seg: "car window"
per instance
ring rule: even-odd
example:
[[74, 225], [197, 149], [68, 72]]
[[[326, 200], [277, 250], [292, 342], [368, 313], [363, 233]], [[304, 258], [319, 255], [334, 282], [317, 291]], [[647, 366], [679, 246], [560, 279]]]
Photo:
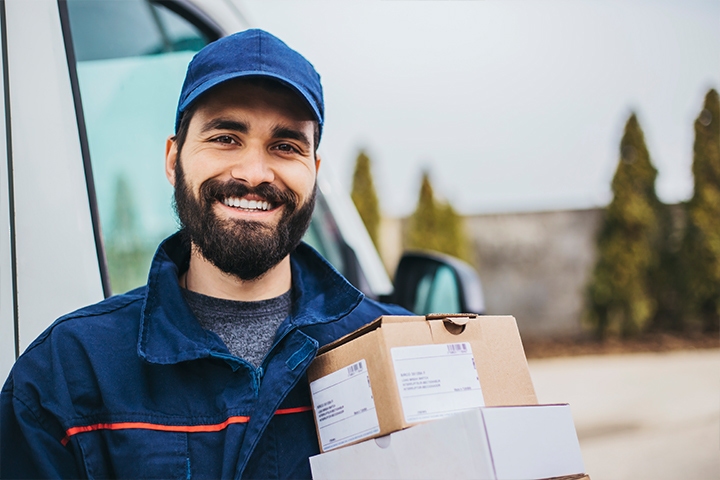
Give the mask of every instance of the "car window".
[[177, 229], [172, 210], [172, 189], [164, 175], [164, 139], [173, 132], [176, 105], [187, 65], [194, 53], [213, 40], [193, 23], [162, 5], [145, 0], [68, 0], [67, 4], [97, 201], [112, 291], [117, 294], [145, 283], [150, 261], [159, 241]]
[[432, 271], [427, 271], [418, 284], [415, 296], [415, 303], [412, 309], [416, 313], [424, 315], [431, 313], [444, 312], [460, 312], [460, 301], [459, 297], [460, 287], [452, 270], [448, 265], [441, 265]]

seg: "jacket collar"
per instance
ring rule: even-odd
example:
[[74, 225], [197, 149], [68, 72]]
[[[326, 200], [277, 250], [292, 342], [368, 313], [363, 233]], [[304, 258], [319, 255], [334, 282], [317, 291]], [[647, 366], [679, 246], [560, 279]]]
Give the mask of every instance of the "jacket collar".
[[[219, 339], [202, 328], [183, 298], [178, 281], [179, 274], [188, 268], [190, 253], [189, 248], [183, 244], [179, 235], [175, 234], [161, 243], [152, 261], [140, 321], [140, 331], [138, 343], [138, 354], [150, 363], [168, 364], [208, 357], [213, 353], [227, 357], [227, 350]], [[356, 307], [364, 295], [354, 287], [311, 247], [302, 242], [291, 255], [293, 306], [289, 320], [280, 325], [281, 335], [294, 328], [334, 321], [346, 315]]]

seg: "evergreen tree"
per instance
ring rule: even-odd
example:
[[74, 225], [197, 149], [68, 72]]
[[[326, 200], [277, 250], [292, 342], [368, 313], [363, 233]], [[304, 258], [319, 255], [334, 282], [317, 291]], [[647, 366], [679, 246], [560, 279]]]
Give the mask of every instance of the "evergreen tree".
[[371, 161], [364, 151], [361, 150], [356, 160], [355, 168], [352, 185], [351, 197], [375, 246], [379, 249], [379, 230], [381, 218], [378, 199], [372, 178], [371, 167]]
[[679, 332], [685, 329], [683, 318], [685, 311], [684, 299], [685, 283], [683, 279], [684, 271], [680, 252], [684, 228], [685, 218], [684, 211], [680, 206], [662, 205], [658, 217], [658, 228], [660, 235], [657, 244], [657, 262], [650, 269], [650, 293], [655, 302], [656, 310], [649, 328], [658, 331], [674, 331]]
[[600, 338], [609, 335], [629, 336], [640, 332], [645, 328], [655, 311], [656, 306], [649, 288], [649, 276], [658, 264], [658, 244], [661, 237], [659, 223], [661, 205], [655, 193], [655, 183], [657, 171], [651, 162], [644, 140], [644, 136], [636, 116], [632, 114], [626, 124], [620, 147], [620, 160], [612, 182], [613, 199], [606, 209], [604, 219], [598, 238], [598, 259], [588, 288], [589, 306], [587, 318]]
[[720, 103], [717, 92], [713, 89], [707, 93], [702, 111], [695, 122], [695, 139], [692, 171], [694, 176], [694, 193], [687, 205], [687, 228], [683, 246], [683, 258], [685, 266], [686, 295], [690, 324], [698, 324], [706, 331], [717, 331], [720, 327]]
[[465, 230], [464, 218], [456, 211], [450, 203], [441, 203], [439, 210], [440, 218], [439, 222], [441, 226], [440, 232], [442, 232], [441, 239], [441, 245], [439, 251], [452, 255], [469, 263], [473, 264], [473, 257], [470, 243]]
[[448, 202], [438, 201], [434, 194], [428, 171], [423, 172], [417, 208], [410, 218], [406, 239], [406, 247], [413, 249], [433, 250], [455, 256], [468, 262], [472, 262], [472, 256], [464, 226], [463, 219]]
[[423, 249], [439, 251], [440, 245], [437, 233], [440, 227], [437, 223], [439, 216], [432, 185], [431, 185], [428, 171], [423, 171], [421, 184], [417, 206], [414, 212], [410, 217], [406, 243], [408, 248], [413, 249]]

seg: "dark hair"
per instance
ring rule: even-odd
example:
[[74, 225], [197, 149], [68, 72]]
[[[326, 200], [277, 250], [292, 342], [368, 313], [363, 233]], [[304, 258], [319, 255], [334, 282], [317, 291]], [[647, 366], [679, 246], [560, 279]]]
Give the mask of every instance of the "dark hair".
[[197, 108], [198, 103], [194, 101], [194, 103], [190, 105], [182, 115], [178, 127], [176, 134], [173, 138], [176, 143], [178, 154], [181, 150], [186, 140], [190, 122]]
[[[182, 114], [174, 140], [176, 142], [178, 152], [180, 152], [186, 140], [190, 122], [196, 111], [202, 97], [201, 95]], [[297, 94], [294, 90], [280, 82], [263, 77], [251, 77], [242, 80], [270, 91], [290, 91]], [[313, 133], [314, 153], [317, 154], [317, 150], [319, 146], [320, 136], [320, 131], [318, 122], [314, 119], [313, 124]]]

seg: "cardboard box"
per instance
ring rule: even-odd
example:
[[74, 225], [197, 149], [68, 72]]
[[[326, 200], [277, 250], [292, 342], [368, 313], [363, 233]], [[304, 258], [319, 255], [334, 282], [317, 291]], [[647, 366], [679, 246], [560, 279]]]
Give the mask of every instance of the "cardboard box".
[[480, 316], [463, 315], [415, 316], [383, 316], [358, 330], [321, 349], [308, 371], [320, 448], [324, 452], [370, 438], [385, 435], [418, 423], [445, 417], [461, 411], [482, 406], [515, 405], [531, 405], [537, 402], [515, 319], [510, 316]]
[[579, 445], [569, 407], [565, 404], [512, 407], [481, 407], [394, 433], [309, 458], [314, 480], [373, 479], [483, 479], [502, 480], [562, 478], [586, 478]]

